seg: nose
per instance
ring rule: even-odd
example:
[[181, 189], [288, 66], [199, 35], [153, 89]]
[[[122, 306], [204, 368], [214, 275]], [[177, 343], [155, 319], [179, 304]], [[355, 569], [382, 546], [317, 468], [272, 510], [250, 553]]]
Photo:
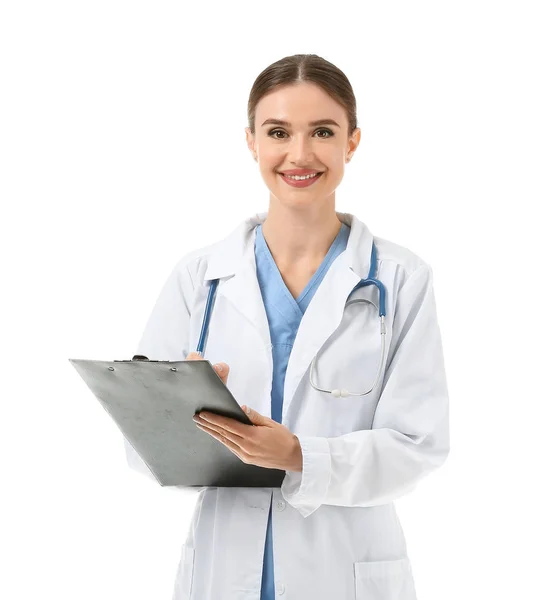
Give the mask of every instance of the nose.
[[297, 136], [291, 144], [290, 143], [289, 152], [290, 162], [298, 165], [307, 164], [311, 161], [312, 152], [311, 143], [311, 138], [308, 136]]

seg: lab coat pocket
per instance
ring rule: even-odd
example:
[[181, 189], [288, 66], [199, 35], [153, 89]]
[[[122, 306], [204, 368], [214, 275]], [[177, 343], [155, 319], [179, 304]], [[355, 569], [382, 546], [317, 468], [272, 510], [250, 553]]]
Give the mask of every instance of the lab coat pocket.
[[354, 564], [356, 600], [417, 600], [409, 557], [400, 559], [384, 561], [358, 562]]
[[194, 563], [195, 549], [184, 544], [181, 550], [181, 556], [177, 572], [174, 589], [173, 600], [189, 600], [191, 597], [192, 583]]

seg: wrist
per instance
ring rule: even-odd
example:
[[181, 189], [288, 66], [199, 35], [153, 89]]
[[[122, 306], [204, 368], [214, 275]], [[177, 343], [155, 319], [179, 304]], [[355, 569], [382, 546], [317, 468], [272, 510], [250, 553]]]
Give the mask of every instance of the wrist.
[[292, 455], [291, 466], [288, 470], [296, 472], [302, 472], [303, 468], [303, 455], [301, 445], [298, 437], [294, 435], [294, 449]]

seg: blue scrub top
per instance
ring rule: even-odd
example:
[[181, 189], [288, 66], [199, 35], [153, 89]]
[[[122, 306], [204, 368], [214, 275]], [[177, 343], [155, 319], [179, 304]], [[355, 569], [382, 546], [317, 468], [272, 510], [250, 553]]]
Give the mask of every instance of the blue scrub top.
[[[283, 279], [264, 238], [261, 224], [256, 227], [255, 236], [255, 255], [258, 280], [269, 324], [272, 345], [273, 367], [273, 375], [271, 397], [271, 418], [275, 421], [282, 423], [282, 407], [285, 376], [291, 351], [301, 319], [325, 274], [337, 256], [346, 249], [350, 231], [350, 227], [343, 223], [341, 228], [321, 264], [297, 299], [292, 296]], [[272, 527], [272, 508], [270, 508], [267, 529], [260, 600], [275, 600]]]

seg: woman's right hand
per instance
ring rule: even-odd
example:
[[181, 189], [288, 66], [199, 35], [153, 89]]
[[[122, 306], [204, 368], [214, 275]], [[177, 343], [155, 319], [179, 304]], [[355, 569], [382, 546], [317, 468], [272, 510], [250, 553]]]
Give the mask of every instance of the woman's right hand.
[[[217, 363], [213, 366], [215, 371], [226, 386], [228, 378], [230, 368], [226, 363]], [[196, 352], [190, 352], [187, 356], [185, 360], [204, 360], [202, 356]], [[218, 370], [217, 367], [221, 367], [221, 370]]]

